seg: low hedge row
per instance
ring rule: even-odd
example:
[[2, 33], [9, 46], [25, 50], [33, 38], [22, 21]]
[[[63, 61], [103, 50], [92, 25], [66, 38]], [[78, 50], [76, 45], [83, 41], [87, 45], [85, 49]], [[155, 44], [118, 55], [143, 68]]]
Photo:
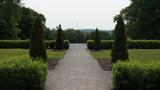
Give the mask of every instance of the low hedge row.
[[119, 62], [113, 65], [113, 90], [160, 90], [160, 63], [153, 63], [147, 64], [143, 64], [139, 62], [126, 63], [124, 62]]
[[[30, 46], [30, 40], [0, 40], [0, 47], [1, 49], [6, 48], [17, 48], [28, 49]], [[46, 48], [50, 49], [54, 49], [55, 45], [55, 40], [51, 40], [53, 41], [45, 41], [46, 47]], [[69, 49], [69, 41], [68, 40], [64, 40], [64, 47], [65, 49]]]
[[29, 48], [30, 44], [30, 41], [28, 40], [0, 40], [0, 48], [21, 48], [25, 49]]
[[[69, 49], [69, 46], [70, 42], [68, 40], [64, 40], [64, 49]], [[50, 46], [49, 44], [50, 48], [51, 49], [55, 49], [56, 41], [54, 40], [52, 41], [50, 41]]]
[[[128, 43], [128, 48], [131, 49], [160, 49], [160, 40], [129, 40]], [[113, 44], [113, 40], [101, 40], [101, 49], [111, 49]], [[87, 44], [88, 49], [94, 49], [94, 41], [93, 40], [89, 40], [88, 39]]]
[[13, 60], [15, 61], [6, 62], [2, 62], [1, 60], [0, 65], [0, 89], [3, 90], [44, 90], [45, 86], [45, 83], [47, 75], [47, 65], [36, 61], [28, 60]]

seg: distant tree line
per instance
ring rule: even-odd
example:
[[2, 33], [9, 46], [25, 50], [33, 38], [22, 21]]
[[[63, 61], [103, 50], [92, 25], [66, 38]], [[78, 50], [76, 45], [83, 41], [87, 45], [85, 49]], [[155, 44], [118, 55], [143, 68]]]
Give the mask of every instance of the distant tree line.
[[[84, 43], [88, 40], [93, 40], [94, 39], [94, 35], [95, 31], [86, 31], [88, 32], [84, 31], [86, 32], [80, 30], [72, 29], [67, 29], [62, 31], [65, 33], [63, 33], [65, 41], [66, 40], [68, 40], [72, 43]], [[45, 39], [48, 40], [55, 40], [56, 38], [57, 33], [56, 29], [52, 29], [46, 28], [45, 33]], [[100, 31], [102, 30], [99, 31], [100, 35], [100, 39], [103, 40], [109, 40], [113, 39], [112, 34], [111, 34], [106, 31]]]

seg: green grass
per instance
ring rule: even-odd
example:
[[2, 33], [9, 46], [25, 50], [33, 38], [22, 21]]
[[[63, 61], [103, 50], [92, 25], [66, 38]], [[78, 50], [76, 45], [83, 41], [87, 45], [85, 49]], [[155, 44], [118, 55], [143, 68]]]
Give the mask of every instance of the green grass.
[[104, 50], [96, 51], [92, 50], [91, 53], [92, 56], [97, 59], [105, 59], [110, 58], [110, 50]]
[[[132, 49], [134, 50], [129, 50], [129, 55], [130, 61], [136, 61], [149, 62], [156, 61], [160, 61], [160, 49], [146, 49], [148, 50], [144, 49]], [[103, 50], [99, 51], [91, 51], [91, 54], [94, 58], [99, 59], [104, 59], [111, 58], [110, 53], [112, 52], [109, 50]]]
[[51, 50], [47, 50], [48, 58], [56, 59], [60, 59], [63, 58], [65, 54], [65, 50], [56, 51], [58, 50], [55, 51]]
[[[29, 50], [27, 49], [0, 49], [0, 59], [3, 60], [9, 59], [13, 59], [13, 60], [18, 58], [19, 60], [21, 58], [22, 59], [26, 58], [25, 59], [29, 58]], [[59, 51], [47, 50], [47, 52], [48, 58], [57, 59], [63, 58], [65, 54], [65, 51]]]

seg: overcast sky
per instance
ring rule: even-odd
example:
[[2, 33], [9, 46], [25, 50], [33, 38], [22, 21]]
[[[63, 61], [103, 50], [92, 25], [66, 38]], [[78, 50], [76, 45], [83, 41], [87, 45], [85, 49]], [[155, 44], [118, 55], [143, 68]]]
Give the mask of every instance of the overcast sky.
[[24, 5], [33, 9], [38, 12], [43, 14], [46, 18], [46, 23], [47, 27], [54, 28], [59, 24], [62, 24], [62, 26], [65, 30], [67, 28], [84, 29], [93, 29], [97, 27], [100, 29], [110, 30], [114, 29], [115, 23], [113, 23], [113, 17], [120, 12], [121, 9], [124, 8], [130, 4], [130, 1], [128, 0], [23, 0]]

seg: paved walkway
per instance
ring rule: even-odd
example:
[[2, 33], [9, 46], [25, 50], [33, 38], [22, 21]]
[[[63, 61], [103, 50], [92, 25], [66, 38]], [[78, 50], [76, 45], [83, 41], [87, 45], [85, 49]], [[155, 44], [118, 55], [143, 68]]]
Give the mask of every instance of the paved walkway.
[[96, 60], [92, 58], [89, 52], [86, 48], [86, 44], [71, 44], [70, 48], [67, 52], [65, 56], [62, 60], [60, 60], [58, 65], [56, 66], [55, 70], [49, 70], [48, 76], [46, 84], [46, 90], [110, 90], [111, 82], [111, 76], [112, 78], [111, 72], [107, 71], [103, 71]]

